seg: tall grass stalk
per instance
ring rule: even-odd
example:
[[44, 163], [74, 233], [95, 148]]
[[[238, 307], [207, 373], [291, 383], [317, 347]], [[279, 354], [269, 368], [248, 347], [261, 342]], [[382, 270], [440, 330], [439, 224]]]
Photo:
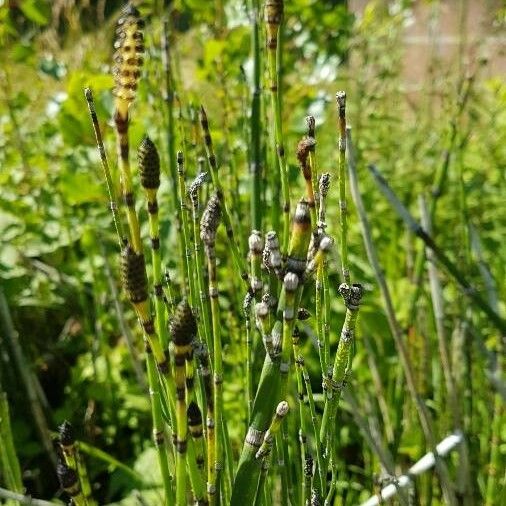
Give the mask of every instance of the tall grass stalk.
[[13, 358], [27, 396], [29, 407], [36, 425], [40, 440], [47, 455], [54, 466], [56, 467], [56, 456], [52, 444], [47, 420], [35, 385], [36, 379], [27, 360], [20, 341], [20, 337], [14, 326], [9, 306], [6, 298], [2, 289], [0, 287], [0, 321], [2, 328], [11, 348]]
[[9, 489], [20, 494], [24, 492], [21, 469], [17, 455], [13, 437], [11, 423], [7, 394], [4, 392], [0, 391], [0, 440], [2, 451], [0, 454], [0, 470]]
[[[353, 152], [351, 133], [351, 128], [346, 131], [348, 144], [348, 170], [352, 195], [359, 218], [367, 256], [372, 267], [381, 292], [391, 333], [394, 339], [410, 396], [414, 402], [427, 445], [431, 448], [435, 448], [436, 442], [432, 420], [426, 406], [417, 391], [413, 372], [413, 368], [395, 312], [389, 288], [385, 279], [372, 238], [369, 221], [359, 188], [357, 175]], [[453, 505], [456, 501], [446, 466], [436, 458], [436, 466], [446, 502]]]
[[437, 260], [457, 283], [463, 292], [488, 318], [490, 323], [502, 333], [506, 333], [506, 322], [483, 298], [477, 289], [473, 287], [457, 267], [439, 247], [432, 238], [414, 219], [392, 190], [385, 179], [375, 166], [369, 166], [370, 171], [374, 177], [375, 181], [382, 192], [397, 213], [402, 219], [411, 232], [421, 239], [427, 247], [431, 249], [434, 255]]

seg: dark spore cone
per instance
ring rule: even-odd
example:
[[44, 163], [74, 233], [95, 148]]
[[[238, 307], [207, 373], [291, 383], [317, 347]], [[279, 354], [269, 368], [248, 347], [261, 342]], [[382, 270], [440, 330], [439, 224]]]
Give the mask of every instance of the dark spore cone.
[[137, 254], [129, 244], [123, 248], [121, 255], [121, 277], [124, 288], [131, 302], [134, 304], [140, 303], [146, 301], [148, 297], [148, 286], [144, 256], [141, 254]]
[[160, 185], [160, 158], [157, 149], [155, 145], [147, 135], [141, 143], [138, 149], [138, 162], [141, 184], [146, 189], [158, 189]]
[[58, 433], [59, 431], [59, 439], [60, 443], [64, 446], [72, 446], [75, 442], [75, 436], [73, 428], [70, 422], [66, 420], [59, 426]]
[[171, 321], [170, 322], [170, 330], [175, 346], [185, 346], [190, 344], [197, 332], [197, 326], [195, 318], [191, 309], [191, 308], [185, 298], [178, 305]]
[[201, 219], [201, 239], [207, 247], [215, 243], [216, 233], [221, 217], [221, 203], [216, 192], [209, 199]]

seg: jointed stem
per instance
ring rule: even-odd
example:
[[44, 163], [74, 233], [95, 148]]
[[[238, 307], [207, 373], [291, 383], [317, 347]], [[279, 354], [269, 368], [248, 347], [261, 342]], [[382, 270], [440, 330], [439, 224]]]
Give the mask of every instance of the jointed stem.
[[105, 177], [109, 198], [109, 205], [112, 215], [115, 228], [120, 246], [124, 245], [127, 241], [121, 220], [118, 211], [118, 204], [114, 185], [112, 179], [99, 125], [93, 98], [92, 90], [89, 88], [85, 88], [84, 93], [88, 106], [96, 139], [98, 149]]
[[340, 244], [340, 250], [342, 270], [342, 278], [344, 283], [350, 285], [350, 275], [348, 261], [348, 250], [347, 231], [348, 233], [347, 216], [346, 187], [346, 94], [343, 90], [336, 93], [336, 100], [338, 105], [339, 123], [339, 198], [340, 220], [341, 231]]
[[148, 374], [149, 388], [151, 399], [151, 403], [153, 423], [153, 438], [157, 451], [159, 464], [162, 476], [162, 480], [165, 493], [165, 504], [168, 506], [174, 503], [172, 484], [172, 478], [169, 472], [167, 448], [165, 440], [166, 436], [164, 426], [164, 421], [162, 413], [162, 404], [161, 399], [160, 386], [155, 363], [148, 342], [145, 343], [146, 355], [146, 365]]
[[234, 260], [237, 267], [243, 280], [248, 284], [248, 278], [247, 269], [243, 258], [240, 252], [235, 238], [230, 215], [224, 196], [223, 190], [218, 171], [218, 166], [216, 157], [213, 146], [212, 139], [209, 129], [209, 125], [206, 113], [203, 107], [200, 108], [200, 120], [204, 135], [204, 140], [213, 183], [218, 197], [221, 203], [223, 218], [227, 236]]
[[283, 228], [282, 251], [285, 255], [288, 249], [290, 218], [290, 197], [288, 181], [288, 172], [286, 163], [283, 133], [280, 89], [281, 85], [280, 81], [281, 69], [281, 41], [283, 17], [283, 0], [267, 0], [265, 4], [265, 17], [267, 37], [267, 55], [269, 74], [270, 79], [269, 86], [271, 97], [271, 106], [274, 125], [274, 131], [276, 150], [279, 166], [281, 178], [281, 187], [283, 199], [282, 207], [283, 215]]
[[251, 8], [250, 12], [252, 36], [252, 48], [254, 69], [253, 70], [253, 87], [252, 94], [250, 127], [251, 141], [251, 159], [250, 163], [251, 185], [251, 228], [261, 230], [262, 220], [262, 164], [261, 141], [261, 94], [260, 81], [261, 75], [260, 64], [259, 19], [259, 0], [251, 0]]

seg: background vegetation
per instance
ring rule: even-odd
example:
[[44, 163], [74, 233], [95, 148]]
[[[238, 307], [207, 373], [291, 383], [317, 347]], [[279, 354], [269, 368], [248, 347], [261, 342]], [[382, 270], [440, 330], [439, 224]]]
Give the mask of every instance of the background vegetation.
[[[45, 499], [61, 495], [52, 464], [51, 434], [64, 419], [72, 421], [84, 451], [98, 503], [136, 504], [136, 490], [160, 483], [152, 441], [149, 399], [144, 393], [143, 376], [128, 347], [126, 331], [139, 343], [134, 315], [120, 292], [117, 253], [95, 141], [83, 95], [84, 86], [93, 86], [108, 153], [114, 154], [112, 78], [110, 70], [114, 24], [122, 1], [0, 1], [0, 281], [0, 387], [7, 394], [14, 440], [27, 492]], [[471, 44], [466, 38], [466, 0], [460, 1], [461, 41], [451, 59], [442, 58], [428, 46], [428, 63], [415, 85], [406, 86], [406, 69], [418, 62], [406, 61], [405, 30], [413, 20], [412, 1], [373, 1], [353, 12], [345, 1], [286, 1], [282, 91], [286, 149], [292, 201], [304, 192], [295, 156], [296, 143], [306, 130], [304, 119], [308, 113], [316, 117], [317, 156], [320, 172], [330, 172], [335, 179], [329, 195], [328, 233], [338, 238], [336, 90], [346, 89], [360, 185], [376, 249], [414, 370], [417, 391], [433, 417], [438, 441], [454, 431], [438, 346], [438, 331], [448, 344], [470, 454], [473, 503], [483, 504], [492, 473], [496, 475], [491, 504], [500, 504], [504, 494], [505, 460], [504, 386], [500, 363], [505, 338], [444, 271], [440, 272], [443, 318], [435, 318], [427, 269], [423, 274], [414, 314], [409, 305], [416, 290], [415, 259], [421, 245], [384, 198], [366, 167], [376, 163], [404, 204], [419, 218], [418, 196], [434, 199], [434, 182], [442, 166], [448, 169], [433, 218], [433, 237], [498, 314], [505, 315], [506, 215], [506, 82], [491, 67], [484, 39]], [[252, 75], [249, 3], [236, 0], [216, 2], [152, 0], [136, 3], [146, 19], [146, 61], [130, 130], [130, 146], [137, 148], [146, 132], [158, 146], [163, 167], [167, 167], [167, 119], [162, 98], [164, 87], [160, 42], [162, 16], [168, 15], [177, 97], [175, 105], [189, 145], [188, 181], [198, 172], [196, 161], [204, 146], [191, 144], [196, 106], [206, 105], [217, 152], [226, 170], [224, 180], [240, 232], [239, 241], [245, 257], [250, 226], [248, 156], [248, 136]], [[364, 248], [358, 216], [350, 198], [350, 261], [353, 278], [365, 286], [352, 374], [338, 417], [339, 475], [336, 504], [357, 504], [374, 493], [381, 482], [379, 457], [366, 436], [382, 443], [393, 456], [399, 475], [428, 450], [412, 400], [405, 388], [403, 374], [376, 278]], [[225, 368], [224, 401], [234, 452], [239, 452], [246, 426], [242, 365], [244, 357], [242, 307], [243, 288], [233, 276], [224, 233], [220, 231], [217, 247]], [[182, 283], [169, 181], [164, 176], [160, 194], [162, 251], [176, 287]], [[337, 292], [340, 281], [338, 247], [330, 259], [331, 313], [331, 343], [334, 350], [345, 313]], [[443, 502], [437, 478], [431, 472], [417, 480], [412, 499], [423, 504]], [[309, 338], [304, 340], [305, 357], [316, 397], [321, 394], [318, 355]], [[504, 37], [505, 12], [491, 3], [487, 35]], [[265, 136], [265, 178], [274, 169], [269, 144]], [[446, 2], [426, 2], [434, 21]], [[457, 480], [459, 460], [456, 454], [447, 459], [451, 474]], [[267, 201], [264, 232], [268, 230], [274, 200]], [[134, 356], [141, 360], [142, 346], [135, 343]], [[0, 485], [6, 484], [4, 468]]]

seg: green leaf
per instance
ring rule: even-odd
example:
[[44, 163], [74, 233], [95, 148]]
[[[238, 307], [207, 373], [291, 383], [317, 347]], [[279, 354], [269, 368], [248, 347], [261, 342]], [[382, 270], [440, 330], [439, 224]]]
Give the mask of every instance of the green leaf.
[[50, 19], [50, 7], [48, 3], [44, 1], [38, 0], [25, 0], [21, 3], [20, 8], [24, 15], [30, 20], [34, 22], [39, 25], [43, 26], [48, 24]]

